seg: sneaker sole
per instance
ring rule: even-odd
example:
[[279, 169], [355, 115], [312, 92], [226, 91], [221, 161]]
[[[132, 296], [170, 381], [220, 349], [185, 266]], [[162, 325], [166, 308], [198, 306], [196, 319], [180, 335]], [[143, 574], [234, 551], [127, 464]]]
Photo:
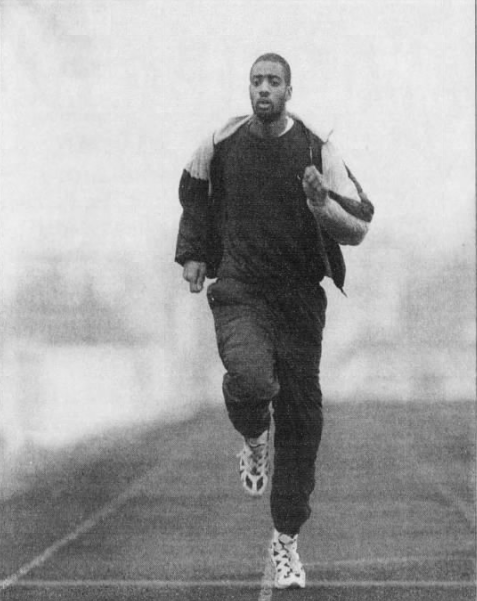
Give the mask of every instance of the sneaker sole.
[[[296, 581], [291, 583], [287, 585], [282, 585], [278, 583], [274, 580], [274, 588], [279, 590], [298, 589], [304, 589], [306, 586], [306, 580], [302, 583], [296, 582]], [[276, 566], [270, 554], [270, 560], [273, 570], [276, 570]]]
[[299, 583], [293, 583], [289, 585], [280, 585], [275, 583], [274, 587], [278, 590], [285, 590], [304, 589], [306, 585], [297, 584]]

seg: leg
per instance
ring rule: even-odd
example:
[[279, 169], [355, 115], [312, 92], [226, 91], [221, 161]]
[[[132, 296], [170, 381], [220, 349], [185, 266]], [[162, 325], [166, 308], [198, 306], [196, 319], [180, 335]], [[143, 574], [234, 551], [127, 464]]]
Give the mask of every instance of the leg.
[[315, 463], [322, 432], [322, 396], [319, 381], [319, 367], [321, 356], [321, 343], [325, 317], [326, 299], [323, 292], [311, 298], [300, 298], [301, 310], [295, 309], [291, 315], [285, 310], [286, 325], [282, 329], [284, 333], [278, 345], [278, 372], [281, 386], [280, 393], [274, 401], [275, 439], [275, 460], [271, 498], [272, 517], [277, 531], [293, 536], [298, 533], [302, 525], [309, 517], [311, 512], [309, 499], [315, 485]]
[[226, 370], [223, 383], [223, 392], [228, 413], [234, 427], [245, 437], [257, 437], [270, 426], [269, 403], [279, 392], [279, 387], [275, 372], [275, 354], [270, 317], [265, 302], [240, 283], [232, 280], [219, 280], [208, 288], [208, 299], [213, 313], [219, 353]]

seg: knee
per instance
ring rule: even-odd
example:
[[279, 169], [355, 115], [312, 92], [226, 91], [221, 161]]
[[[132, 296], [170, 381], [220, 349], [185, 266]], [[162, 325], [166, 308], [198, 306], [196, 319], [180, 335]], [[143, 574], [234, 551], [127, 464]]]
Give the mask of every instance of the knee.
[[227, 373], [224, 379], [224, 387], [233, 397], [241, 399], [270, 400], [278, 394], [279, 390], [279, 384], [274, 374], [262, 369], [258, 366], [249, 366], [245, 369]]

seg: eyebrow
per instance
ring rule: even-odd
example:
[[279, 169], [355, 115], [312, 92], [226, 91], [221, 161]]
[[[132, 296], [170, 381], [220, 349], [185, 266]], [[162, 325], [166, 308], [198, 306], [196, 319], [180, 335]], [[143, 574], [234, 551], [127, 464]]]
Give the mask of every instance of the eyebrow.
[[284, 79], [280, 76], [275, 74], [257, 74], [255, 75], [251, 75], [250, 79], [255, 79], [259, 78], [261, 79], [265, 78], [272, 79], [276, 79], [281, 81]]

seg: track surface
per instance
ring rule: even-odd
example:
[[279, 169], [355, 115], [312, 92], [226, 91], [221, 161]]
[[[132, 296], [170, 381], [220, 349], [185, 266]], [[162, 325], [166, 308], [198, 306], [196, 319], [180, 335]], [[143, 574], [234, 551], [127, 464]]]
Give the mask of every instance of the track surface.
[[308, 585], [304, 591], [271, 591], [266, 553], [271, 530], [267, 496], [258, 500], [247, 497], [240, 489], [235, 455], [242, 444], [221, 409], [206, 410], [185, 423], [114, 432], [58, 455], [48, 469], [39, 470], [30, 489], [2, 503], [0, 527], [0, 599], [30, 601], [55, 600], [197, 600], [278, 601], [282, 599], [319, 600], [453, 601], [475, 599], [475, 530], [474, 497], [475, 419], [473, 402], [435, 404], [333, 404], [325, 409], [325, 431], [319, 457], [313, 515], [301, 533], [299, 549], [307, 571]]

